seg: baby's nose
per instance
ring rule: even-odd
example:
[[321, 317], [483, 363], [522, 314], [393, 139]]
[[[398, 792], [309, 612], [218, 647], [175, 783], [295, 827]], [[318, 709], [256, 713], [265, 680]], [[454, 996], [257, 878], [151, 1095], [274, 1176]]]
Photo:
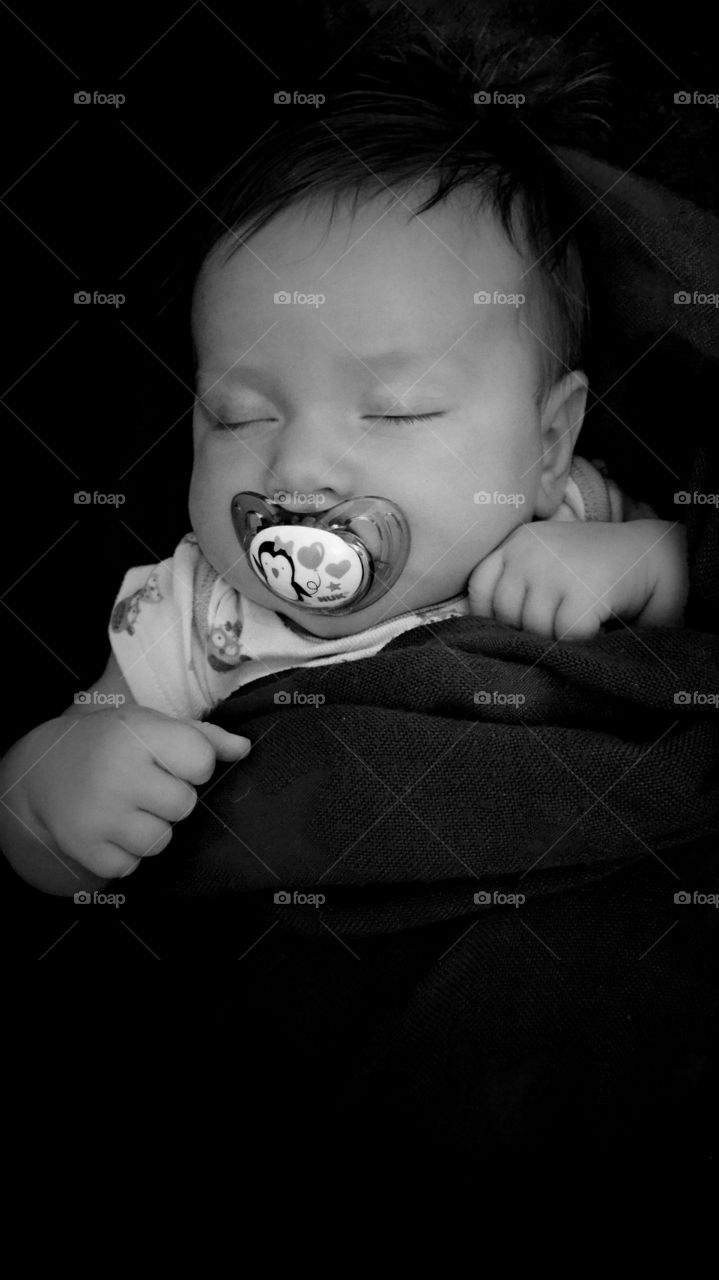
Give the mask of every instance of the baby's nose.
[[[308, 505], [302, 499], [302, 495], [317, 495], [337, 501], [355, 492], [357, 462], [354, 455], [354, 441], [339, 429], [336, 418], [328, 411], [302, 413], [287, 421], [273, 439], [270, 453], [266, 458], [266, 476], [265, 493], [282, 492], [288, 495], [284, 505]], [[301, 495], [298, 503], [296, 495]]]

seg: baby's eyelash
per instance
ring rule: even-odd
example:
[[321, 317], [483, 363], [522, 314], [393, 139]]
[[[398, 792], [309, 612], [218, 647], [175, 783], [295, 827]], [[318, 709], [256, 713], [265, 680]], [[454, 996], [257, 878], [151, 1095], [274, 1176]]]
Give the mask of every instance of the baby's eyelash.
[[242, 422], [233, 422], [224, 420], [221, 415], [224, 409], [221, 406], [214, 410], [197, 396], [196, 401], [196, 405], [213, 431], [218, 431], [238, 429], [248, 425], [252, 422], [265, 420], [263, 419], [253, 419]]
[[435, 411], [435, 412], [416, 415], [384, 415], [372, 416], [372, 420], [389, 421], [417, 422], [444, 415], [443, 414], [444, 411]]
[[[371, 421], [396, 421], [414, 423], [445, 415], [443, 410], [429, 413], [414, 415], [367, 415]], [[219, 429], [233, 430], [248, 426], [254, 423], [271, 420], [269, 419], [253, 419], [242, 422], [224, 422], [218, 418], [214, 425]]]
[[253, 419], [240, 422], [225, 422], [218, 418], [214, 424], [217, 429], [236, 430], [251, 425], [255, 423], [269, 420], [271, 419]]

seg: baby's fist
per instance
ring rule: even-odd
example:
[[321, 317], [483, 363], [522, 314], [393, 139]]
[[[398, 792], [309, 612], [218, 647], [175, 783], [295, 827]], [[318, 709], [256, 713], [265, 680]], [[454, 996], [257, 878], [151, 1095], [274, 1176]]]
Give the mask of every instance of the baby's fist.
[[474, 569], [468, 584], [470, 613], [495, 619], [508, 625], [533, 632], [545, 638], [579, 640], [592, 638], [612, 615], [611, 592], [615, 573], [611, 556], [598, 555], [598, 527], [579, 523], [538, 521], [519, 526]]

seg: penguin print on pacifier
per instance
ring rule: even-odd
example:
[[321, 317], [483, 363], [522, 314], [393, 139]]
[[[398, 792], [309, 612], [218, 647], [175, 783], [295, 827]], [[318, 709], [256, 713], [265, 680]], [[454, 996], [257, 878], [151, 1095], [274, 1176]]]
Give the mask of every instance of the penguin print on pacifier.
[[320, 614], [348, 614], [373, 604], [395, 583], [406, 563], [410, 545], [409, 527], [401, 510], [388, 499], [372, 496], [348, 499], [315, 516], [293, 512], [259, 493], [243, 492], [232, 497], [231, 516], [235, 533], [257, 578], [280, 600]]

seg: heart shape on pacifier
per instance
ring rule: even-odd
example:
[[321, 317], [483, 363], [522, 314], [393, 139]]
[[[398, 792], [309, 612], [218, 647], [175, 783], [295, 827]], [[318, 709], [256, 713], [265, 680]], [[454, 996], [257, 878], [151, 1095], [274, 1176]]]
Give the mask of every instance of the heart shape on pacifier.
[[339, 579], [345, 575], [351, 566], [350, 560], [344, 560], [337, 564], [326, 564], [325, 567], [327, 574], [333, 578]]
[[234, 531], [257, 578], [268, 591], [286, 604], [323, 614], [347, 614], [366, 608], [387, 592], [401, 574], [409, 555], [410, 535], [406, 519], [400, 509], [388, 499], [376, 496], [350, 498], [315, 516], [290, 511], [261, 494], [249, 491], [234, 495], [230, 510]]
[[[309, 569], [316, 569], [321, 563], [325, 554], [325, 549], [320, 542], [315, 541], [308, 546], [299, 548], [297, 552], [297, 558], [300, 564]], [[326, 566], [328, 572], [331, 572], [331, 566]], [[349, 567], [349, 561], [346, 566]]]

